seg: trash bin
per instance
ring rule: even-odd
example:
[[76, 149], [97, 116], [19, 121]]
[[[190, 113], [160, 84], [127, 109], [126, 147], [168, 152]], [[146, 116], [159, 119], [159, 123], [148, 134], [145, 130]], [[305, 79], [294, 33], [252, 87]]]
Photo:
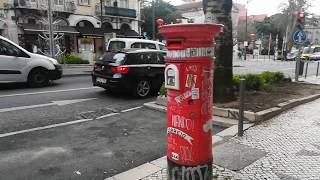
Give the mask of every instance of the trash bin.
[[300, 61], [299, 70], [299, 74], [300, 76], [303, 75], [304, 67], [304, 61]]

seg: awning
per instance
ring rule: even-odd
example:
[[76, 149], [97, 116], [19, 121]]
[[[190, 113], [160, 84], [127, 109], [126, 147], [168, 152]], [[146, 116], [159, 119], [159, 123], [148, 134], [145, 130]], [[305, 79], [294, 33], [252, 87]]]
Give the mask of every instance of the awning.
[[[31, 24], [20, 24], [20, 26], [24, 31], [27, 34], [38, 34], [40, 32], [48, 32], [48, 27], [47, 25]], [[65, 26], [53, 25], [53, 33], [59, 33], [74, 34], [78, 34], [79, 32], [73, 27], [69, 26]]]
[[134, 37], [141, 38], [142, 36], [138, 34], [138, 33], [133, 30], [129, 30], [111, 29], [103, 29], [99, 28], [85, 27], [78, 27], [77, 29], [80, 33], [81, 35], [86, 36], [104, 36], [104, 34], [109, 33], [116, 33], [116, 36], [119, 37]]
[[103, 29], [99, 28], [85, 27], [78, 27], [77, 30], [79, 31], [81, 35], [86, 36], [99, 36], [103, 37], [105, 33], [116, 33], [117, 36], [123, 36], [123, 35], [120, 30], [114, 29]]

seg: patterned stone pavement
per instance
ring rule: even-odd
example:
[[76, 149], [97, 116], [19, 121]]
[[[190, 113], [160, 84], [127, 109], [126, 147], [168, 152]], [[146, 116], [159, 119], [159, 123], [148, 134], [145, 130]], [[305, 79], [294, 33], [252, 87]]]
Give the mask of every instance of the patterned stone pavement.
[[252, 128], [248, 130], [242, 138], [233, 138], [232, 140], [244, 145], [247, 145], [267, 152], [268, 154], [264, 157], [243, 169], [239, 173], [246, 175], [250, 179], [314, 179], [320, 179], [320, 103], [320, 99], [289, 111], [281, 115]]
[[[214, 179], [220, 180], [229, 179], [243, 179], [262, 180], [266, 179], [277, 180], [301, 180], [308, 179], [320, 180], [320, 100], [316, 100], [316, 101], [303, 105], [282, 114], [270, 120], [255, 126], [246, 131], [243, 137], [235, 137], [229, 140], [229, 141], [241, 144], [267, 152], [267, 155], [261, 158], [238, 172], [234, 172], [214, 165], [213, 174], [214, 172]], [[166, 169], [165, 169], [143, 179], [144, 180], [166, 180]]]

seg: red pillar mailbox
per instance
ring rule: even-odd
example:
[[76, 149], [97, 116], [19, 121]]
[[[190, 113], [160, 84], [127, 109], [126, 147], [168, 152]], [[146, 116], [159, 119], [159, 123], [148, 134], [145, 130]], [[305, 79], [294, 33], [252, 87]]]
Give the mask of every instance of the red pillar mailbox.
[[212, 125], [211, 120], [212, 116], [213, 82], [213, 65], [214, 47], [213, 38], [221, 32], [223, 27], [222, 25], [206, 24], [177, 24], [162, 26], [158, 31], [165, 37], [168, 51], [166, 59], [165, 80], [165, 85], [167, 89], [168, 107], [167, 105], [168, 119], [167, 137], [168, 145], [167, 151], [168, 165], [168, 179], [175, 180], [185, 180], [189, 179], [196, 180], [212, 180]]

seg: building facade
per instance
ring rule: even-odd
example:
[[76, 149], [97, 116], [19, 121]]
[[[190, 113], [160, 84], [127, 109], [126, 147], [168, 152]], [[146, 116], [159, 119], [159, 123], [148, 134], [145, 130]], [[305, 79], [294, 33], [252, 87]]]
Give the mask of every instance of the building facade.
[[[57, 56], [60, 53], [78, 53], [85, 59], [92, 61], [96, 55], [104, 52], [105, 45], [107, 40], [112, 37], [141, 37], [140, 0], [51, 0], [53, 29], [55, 44], [55, 51]], [[2, 9], [4, 16], [1, 22], [6, 24], [7, 29], [1, 28], [0, 22], [0, 30], [1, 34], [18, 43], [29, 51], [47, 54], [49, 50], [48, 35], [49, 24], [48, 19], [48, 0], [7, 0], [3, 5]]]
[[315, 45], [319, 45], [320, 43], [320, 27], [318, 26], [305, 26], [304, 32], [305, 30], [307, 37], [307, 41], [311, 44]]

